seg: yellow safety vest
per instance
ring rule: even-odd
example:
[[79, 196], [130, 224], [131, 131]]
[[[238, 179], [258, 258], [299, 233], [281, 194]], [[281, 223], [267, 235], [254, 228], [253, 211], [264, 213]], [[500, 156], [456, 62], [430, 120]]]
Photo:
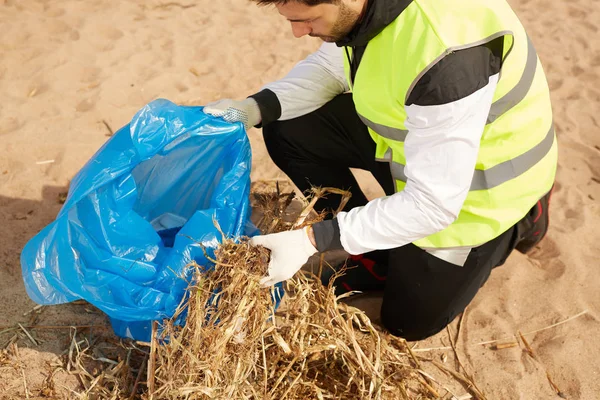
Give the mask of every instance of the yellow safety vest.
[[[519, 20], [505, 0], [413, 0], [409, 6], [389, 25], [368, 43], [352, 86], [353, 97], [357, 112], [367, 126], [377, 146], [375, 158], [389, 162], [398, 193], [406, 186], [404, 140], [409, 133], [405, 126], [406, 117], [405, 104], [414, 86], [427, 71], [450, 52], [482, 45], [502, 36], [504, 41], [503, 65], [486, 126], [484, 130], [470, 191], [456, 221], [444, 230], [415, 242], [421, 248], [473, 247], [494, 239], [522, 219], [538, 200], [550, 190], [554, 181], [557, 164], [557, 151], [548, 86], [543, 70], [532, 43]], [[346, 59], [346, 74], [350, 83], [350, 67]]]

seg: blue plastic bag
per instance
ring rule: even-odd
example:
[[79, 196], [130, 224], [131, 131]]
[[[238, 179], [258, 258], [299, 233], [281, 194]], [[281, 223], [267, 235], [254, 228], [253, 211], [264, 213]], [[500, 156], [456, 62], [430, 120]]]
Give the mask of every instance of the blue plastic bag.
[[139, 111], [128, 125], [119, 130], [91, 159], [71, 182], [68, 197], [56, 219], [26, 244], [21, 255], [22, 272], [27, 293], [38, 304], [57, 304], [84, 299], [108, 314], [116, 335], [149, 341], [151, 321], [171, 317], [182, 299], [188, 284], [184, 276], [185, 266], [194, 260], [200, 265], [208, 265], [202, 246], [211, 254], [223, 237], [215, 225], [215, 220], [228, 238], [252, 234], [249, 219], [249, 200], [251, 157], [250, 145], [241, 123], [231, 124], [203, 113], [201, 107], [178, 106], [166, 100], [156, 100]]

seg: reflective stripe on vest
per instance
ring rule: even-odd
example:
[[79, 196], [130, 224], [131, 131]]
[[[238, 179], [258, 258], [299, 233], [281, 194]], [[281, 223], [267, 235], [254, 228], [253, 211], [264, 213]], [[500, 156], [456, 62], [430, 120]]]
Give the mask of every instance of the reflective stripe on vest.
[[493, 123], [502, 115], [514, 107], [524, 99], [532, 86], [536, 72], [538, 59], [536, 51], [530, 38], [527, 35], [528, 50], [526, 64], [522, 75], [519, 81], [515, 87], [505, 95], [492, 104], [489, 115], [488, 114], [487, 124]]
[[[470, 189], [471, 191], [491, 189], [519, 176], [523, 174], [543, 159], [551, 149], [554, 142], [554, 127], [552, 125], [545, 138], [530, 150], [512, 159], [485, 170], [475, 170]], [[383, 158], [376, 160], [381, 161], [389, 162], [392, 176], [395, 179], [406, 183], [407, 179], [405, 172], [405, 165], [394, 161], [392, 149], [388, 148]]]
[[363, 123], [374, 131], [381, 136], [385, 137], [385, 138], [397, 141], [404, 142], [408, 133], [408, 130], [404, 130], [383, 125], [373, 122], [368, 119], [362, 115], [358, 114]]

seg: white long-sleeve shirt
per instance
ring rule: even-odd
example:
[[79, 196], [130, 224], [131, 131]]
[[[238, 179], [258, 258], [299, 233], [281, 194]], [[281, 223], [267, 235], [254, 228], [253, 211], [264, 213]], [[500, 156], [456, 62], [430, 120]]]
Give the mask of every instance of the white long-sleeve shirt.
[[[393, 195], [372, 200], [367, 205], [338, 214], [341, 242], [345, 250], [351, 254], [359, 254], [374, 250], [388, 249], [402, 246], [441, 231], [455, 221], [469, 192], [481, 139], [498, 81], [498, 74], [489, 77], [487, 85], [467, 96], [447, 104], [422, 106], [414, 104], [406, 106], [407, 118], [405, 125], [409, 133], [405, 140], [406, 172], [407, 182], [404, 190]], [[349, 89], [344, 73], [343, 49], [325, 42], [318, 51], [299, 63], [281, 80], [270, 83], [264, 87], [276, 94], [281, 106], [281, 120], [291, 119], [314, 111], [338, 95]], [[454, 264], [463, 265], [471, 249], [462, 248], [449, 250], [428, 249], [431, 253]]]
[[349, 90], [349, 86], [345, 77], [343, 51], [333, 43], [324, 43], [317, 51], [298, 63], [283, 79], [265, 85], [263, 89], [269, 89], [276, 94], [281, 106], [281, 116], [278, 120], [289, 120], [309, 113], [318, 109], [336, 96]]

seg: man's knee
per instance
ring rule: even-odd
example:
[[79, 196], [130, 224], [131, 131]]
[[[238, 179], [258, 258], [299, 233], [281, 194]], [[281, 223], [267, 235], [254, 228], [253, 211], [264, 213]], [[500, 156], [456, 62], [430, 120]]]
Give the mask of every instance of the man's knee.
[[425, 339], [436, 334], [446, 327], [450, 323], [450, 318], [446, 318], [438, 316], [427, 316], [414, 314], [410, 316], [402, 315], [395, 311], [387, 311], [382, 307], [381, 317], [381, 321], [383, 325], [392, 335], [403, 338], [409, 341], [416, 341]]
[[271, 157], [275, 162], [277, 164], [276, 158], [278, 154], [280, 154], [279, 148], [281, 145], [281, 135], [279, 135], [280, 128], [280, 124], [276, 121], [263, 127], [263, 138], [267, 149]]
[[284, 169], [287, 160], [289, 160], [297, 150], [296, 146], [294, 146], [294, 141], [296, 138], [296, 127], [288, 121], [275, 121], [263, 127], [263, 136], [266, 147], [271, 158], [278, 167]]

